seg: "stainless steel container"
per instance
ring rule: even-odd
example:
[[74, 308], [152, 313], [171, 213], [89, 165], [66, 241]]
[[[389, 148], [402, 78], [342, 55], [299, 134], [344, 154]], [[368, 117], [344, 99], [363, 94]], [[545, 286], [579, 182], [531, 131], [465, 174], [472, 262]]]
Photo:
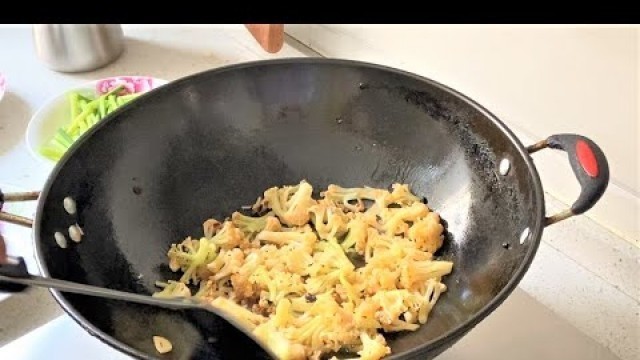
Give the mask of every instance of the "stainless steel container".
[[116, 60], [124, 50], [124, 38], [122, 27], [118, 24], [35, 24], [33, 28], [34, 45], [38, 57], [51, 69], [62, 72], [77, 72], [90, 71], [104, 66]]

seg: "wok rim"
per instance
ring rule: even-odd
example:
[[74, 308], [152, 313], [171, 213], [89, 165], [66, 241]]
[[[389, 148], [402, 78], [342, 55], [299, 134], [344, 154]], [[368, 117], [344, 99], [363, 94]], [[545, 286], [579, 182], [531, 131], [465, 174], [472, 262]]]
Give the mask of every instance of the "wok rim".
[[[403, 70], [384, 65], [355, 60], [335, 58], [283, 58], [252, 61], [228, 65], [195, 73], [170, 82], [160, 88], [150, 91], [139, 97], [136, 101], [121, 107], [90, 129], [82, 138], [75, 142], [59, 161], [49, 175], [39, 198], [34, 223], [32, 239], [37, 266], [43, 276], [50, 277], [41, 245], [40, 234], [45, 201], [60, 171], [80, 146], [91, 138], [97, 131], [122, 113], [143, 105], [148, 97], [161, 92], [170, 91], [175, 87], [192, 81], [202, 76], [264, 65], [311, 64], [349, 66], [357, 68], [366, 68], [388, 72], [414, 79], [428, 84], [457, 97], [479, 112], [494, 125], [495, 129], [503, 133], [517, 149], [517, 154], [523, 158], [533, 184], [534, 196], [534, 225], [529, 227], [530, 233], [529, 240], [531, 244], [521, 264], [501, 291], [479, 310], [471, 318], [437, 337], [410, 350], [389, 355], [384, 359], [395, 360], [423, 355], [430, 350], [439, 350], [438, 354], [453, 345], [496, 309], [510, 296], [522, 279], [531, 265], [539, 246], [544, 228], [545, 207], [544, 193], [537, 169], [525, 147], [509, 128], [496, 116], [487, 109], [469, 97], [458, 91], [432, 79]], [[80, 313], [60, 291], [49, 289], [54, 299], [69, 316], [91, 335], [113, 348], [134, 358], [154, 360], [158, 358], [129, 346], [98, 328]]]

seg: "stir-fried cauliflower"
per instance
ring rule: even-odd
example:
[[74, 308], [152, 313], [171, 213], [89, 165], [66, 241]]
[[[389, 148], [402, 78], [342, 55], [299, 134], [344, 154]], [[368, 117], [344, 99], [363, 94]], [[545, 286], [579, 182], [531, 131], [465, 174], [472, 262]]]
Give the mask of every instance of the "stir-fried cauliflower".
[[[157, 284], [164, 289], [153, 295], [161, 297], [191, 297], [205, 301], [226, 311], [248, 328], [281, 359], [318, 359], [324, 354], [345, 350], [362, 359], [377, 360], [391, 353], [384, 336], [378, 332], [414, 331], [427, 322], [429, 314], [439, 297], [447, 288], [440, 280], [452, 271], [453, 263], [434, 259], [433, 255], [443, 244], [443, 229], [439, 216], [410, 191], [408, 185], [394, 184], [390, 190], [371, 188], [345, 188], [332, 184], [316, 200], [312, 197], [313, 187], [303, 180], [298, 185], [269, 188], [253, 205], [254, 217], [235, 212], [224, 223], [211, 218], [203, 224], [204, 236], [198, 240], [189, 237], [179, 244], [172, 245], [168, 253], [170, 270], [183, 272], [180, 280]], [[189, 284], [200, 286], [192, 295]], [[353, 258], [361, 258], [364, 263], [352, 262]]]

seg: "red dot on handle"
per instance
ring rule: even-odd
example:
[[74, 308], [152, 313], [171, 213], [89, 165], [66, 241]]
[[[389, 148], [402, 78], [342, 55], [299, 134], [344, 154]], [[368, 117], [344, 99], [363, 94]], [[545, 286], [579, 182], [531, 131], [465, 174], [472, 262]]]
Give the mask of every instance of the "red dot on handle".
[[578, 140], [576, 143], [576, 152], [578, 161], [583, 169], [589, 176], [594, 178], [598, 176], [599, 170], [597, 160], [593, 151], [589, 144], [583, 140]]

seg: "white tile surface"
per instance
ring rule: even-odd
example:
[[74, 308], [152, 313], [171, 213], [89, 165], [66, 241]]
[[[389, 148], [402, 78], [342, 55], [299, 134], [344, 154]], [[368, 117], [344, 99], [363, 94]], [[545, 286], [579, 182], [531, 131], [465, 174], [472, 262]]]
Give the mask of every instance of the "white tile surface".
[[[610, 284], [622, 293], [640, 302], [640, 276], [636, 276], [640, 270], [640, 248], [623, 241], [604, 228], [585, 216], [577, 216], [545, 229], [543, 239], [547, 244], [602, 280]], [[548, 195], [546, 205], [548, 214], [559, 212], [568, 206]]]
[[623, 359], [634, 360], [640, 359], [640, 321], [638, 301], [629, 296], [554, 248], [545, 241], [541, 243], [534, 262], [521, 282], [519, 287], [582, 331], [611, 350]]
[[[559, 319], [544, 307], [520, 290], [516, 290], [504, 304], [450, 349], [439, 356], [437, 360], [516, 360], [619, 360], [613, 354], [587, 337], [569, 324]], [[82, 330], [72, 319], [64, 315], [9, 344], [0, 349], [0, 358], [5, 359], [38, 360], [42, 359], [55, 360], [124, 360], [130, 358], [117, 352]]]
[[[577, 132], [589, 137], [602, 146], [610, 161], [612, 183], [601, 201], [588, 215], [634, 244], [640, 247], [640, 158], [640, 144], [637, 140], [640, 133], [639, 97], [640, 26], [507, 26], [477, 25], [455, 26], [448, 25], [292, 24], [285, 27], [288, 33], [325, 56], [369, 61], [408, 70], [448, 85], [478, 101], [510, 126], [520, 128], [537, 141], [555, 133]], [[567, 166], [566, 157], [550, 150], [534, 155], [547, 191], [566, 203], [574, 202], [576, 188], [573, 175]]]
[[590, 339], [568, 323], [558, 317], [527, 294], [521, 290], [516, 290], [497, 310], [448, 351], [441, 355], [437, 360], [512, 360], [516, 359], [561, 360], [594, 360], [617, 359], [610, 351]]

